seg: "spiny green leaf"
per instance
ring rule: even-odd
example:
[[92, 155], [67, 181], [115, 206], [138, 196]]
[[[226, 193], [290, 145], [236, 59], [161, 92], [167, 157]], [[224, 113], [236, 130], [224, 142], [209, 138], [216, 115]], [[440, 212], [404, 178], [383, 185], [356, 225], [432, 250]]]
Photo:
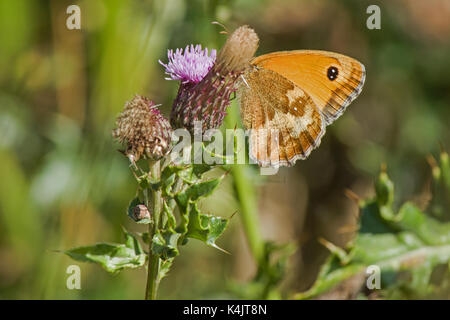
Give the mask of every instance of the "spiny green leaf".
[[190, 171], [189, 167], [171, 166], [166, 166], [163, 170], [161, 174], [161, 178], [162, 188], [166, 195], [172, 196], [171, 192], [171, 188], [174, 184], [179, 173], [186, 170]]
[[205, 164], [193, 164], [192, 167], [192, 172], [195, 176], [197, 179], [201, 179], [203, 176], [203, 174], [213, 169], [213, 166], [212, 166]]
[[360, 234], [365, 233], [374, 234], [392, 232], [391, 228], [387, 225], [385, 221], [382, 217], [379, 211], [379, 207], [376, 200], [373, 200], [364, 202], [360, 208], [361, 215], [360, 227], [359, 232]]
[[237, 284], [232, 282], [229, 288], [241, 299], [281, 299], [280, 292], [278, 286], [286, 274], [288, 258], [295, 252], [296, 247], [293, 243], [283, 244], [277, 244], [269, 241], [264, 243], [264, 252], [262, 261], [259, 262], [256, 275], [252, 281], [246, 284]]
[[100, 243], [90, 246], [83, 246], [64, 251], [65, 254], [78, 261], [87, 262], [92, 262], [97, 263], [109, 272], [114, 273], [126, 268], [137, 268], [143, 266], [146, 260], [146, 256], [141, 247], [138, 241], [134, 236], [127, 232], [125, 233], [125, 244], [104, 243]]
[[183, 191], [177, 194], [175, 198], [180, 209], [184, 211], [186, 210], [189, 200], [194, 201], [194, 202], [203, 197], [210, 195], [215, 190], [222, 180], [224, 176], [222, 176], [217, 178], [209, 180], [196, 183], [190, 186]]
[[379, 176], [376, 182], [375, 187], [377, 197], [376, 198], [379, 207], [379, 211], [383, 217], [387, 218], [391, 220], [395, 219], [395, 217], [392, 206], [394, 201], [394, 184], [389, 178], [386, 172], [382, 171]]
[[162, 181], [163, 190], [166, 195], [171, 195], [171, 190], [170, 190], [172, 186], [175, 182], [176, 178], [176, 174], [174, 173], [163, 180]]
[[424, 244], [413, 234], [401, 234], [386, 233], [384, 234], [379, 234], [375, 235], [367, 234], [361, 234], [357, 237], [354, 245], [352, 249], [352, 261], [364, 263], [369, 265], [381, 261], [404, 254], [421, 246]]
[[317, 279], [313, 286], [308, 290], [304, 292], [298, 293], [294, 295], [294, 299], [300, 299], [298, 300], [308, 299], [312, 298], [326, 292], [334, 287], [343, 281], [349, 278], [354, 275], [364, 272], [366, 266], [362, 264], [351, 264], [345, 267], [337, 268], [332, 272], [328, 272], [332, 263], [337, 263], [337, 256], [331, 256], [322, 266]]
[[149, 175], [146, 173], [137, 178], [138, 183], [141, 189], [145, 189], [149, 188], [151, 183], [150, 180]]
[[193, 238], [197, 239], [204, 242], [208, 245], [216, 248], [223, 251], [223, 249], [219, 248], [215, 243], [218, 237], [223, 233], [226, 228], [228, 223], [228, 219], [217, 217], [213, 215], [208, 215], [200, 213], [196, 203], [190, 203], [189, 222], [188, 222], [186, 237]]
[[159, 280], [160, 280], [167, 276], [168, 272], [169, 272], [174, 260], [174, 258], [168, 258], [170, 259], [162, 260], [160, 263], [160, 267], [158, 276]]
[[136, 236], [129, 232], [124, 228], [122, 227], [123, 233], [124, 231], [125, 242], [126, 243], [124, 243], [126, 247], [131, 249], [134, 250], [136, 255], [138, 255], [144, 253], [144, 252]]
[[389, 178], [386, 172], [381, 172], [376, 182], [375, 187], [376, 192], [377, 196], [377, 200], [380, 206], [391, 206], [393, 202], [394, 198], [394, 184]]
[[161, 182], [162, 180], [164, 184], [165, 182], [165, 187], [169, 187], [170, 186], [174, 183], [175, 179], [177, 176], [182, 179], [189, 183], [193, 183], [192, 179], [193, 167], [192, 165], [187, 165], [185, 166], [169, 166], [165, 167], [161, 174]]
[[152, 251], [156, 254], [160, 255], [163, 260], [166, 260], [174, 257], [178, 255], [179, 253], [177, 246], [178, 240], [181, 235], [182, 234], [171, 231], [165, 231], [162, 233], [156, 233], [153, 238], [152, 243]]
[[[430, 277], [435, 267], [441, 264], [448, 264], [450, 260], [450, 223], [442, 223], [423, 212], [412, 203], [406, 202], [396, 214], [392, 206], [394, 197], [394, 186], [385, 172], [382, 172], [376, 184], [376, 199], [361, 202], [361, 212], [362, 216], [360, 230], [357, 236], [346, 248], [349, 254], [345, 255], [346, 259], [338, 258], [343, 254], [338, 250], [332, 250], [332, 255], [322, 267], [316, 282], [310, 290], [296, 295], [295, 297], [301, 299], [310, 298], [321, 294], [331, 289], [342, 281], [366, 272], [366, 268], [370, 265], [377, 265], [381, 271], [383, 284], [388, 291], [390, 287], [400, 288], [395, 276], [403, 272], [409, 272], [411, 280], [400, 286], [407, 287], [417, 293], [424, 295], [430, 293]], [[387, 277], [391, 280], [386, 282]]]
[[427, 244], [432, 245], [441, 245], [450, 243], [450, 223], [442, 223], [420, 211], [421, 210], [411, 203], [407, 202], [401, 208], [398, 213], [399, 219], [397, 226], [403, 230], [413, 231], [417, 236]]
[[203, 174], [209, 171], [215, 167], [205, 164], [193, 164], [186, 166], [169, 166], [165, 167], [161, 175], [161, 179], [163, 188], [166, 192], [166, 194], [170, 195], [170, 187], [172, 187], [175, 181], [176, 177], [178, 177], [186, 183], [191, 184], [198, 183], [203, 176]]
[[167, 217], [167, 226], [170, 230], [174, 230], [176, 227], [176, 220], [174, 215], [173, 210], [167, 203], [165, 200], [163, 204], [163, 209], [166, 214], [165, 215], [166, 219]]

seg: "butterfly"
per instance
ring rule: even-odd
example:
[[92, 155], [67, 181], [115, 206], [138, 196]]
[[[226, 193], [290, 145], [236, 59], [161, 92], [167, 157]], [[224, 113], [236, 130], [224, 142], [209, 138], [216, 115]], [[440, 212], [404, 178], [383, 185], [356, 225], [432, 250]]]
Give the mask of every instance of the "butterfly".
[[251, 159], [264, 167], [293, 166], [298, 159], [306, 159], [312, 150], [320, 145], [321, 139], [325, 132], [326, 126], [330, 124], [343, 114], [348, 105], [360, 94], [365, 80], [365, 66], [358, 61], [345, 55], [331, 52], [314, 50], [296, 50], [270, 53], [256, 57], [250, 62], [250, 66], [243, 76], [243, 82], [240, 93], [241, 117], [244, 127], [250, 129], [249, 142], [249, 154]]

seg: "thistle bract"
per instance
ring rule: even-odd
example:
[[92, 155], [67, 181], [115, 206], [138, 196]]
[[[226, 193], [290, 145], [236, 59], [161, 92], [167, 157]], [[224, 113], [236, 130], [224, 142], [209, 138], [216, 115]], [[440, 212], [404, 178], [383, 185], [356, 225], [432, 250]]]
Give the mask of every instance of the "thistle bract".
[[166, 155], [170, 151], [172, 130], [169, 122], [160, 112], [153, 102], [147, 98], [137, 94], [132, 100], [127, 102], [123, 111], [117, 118], [116, 123], [117, 127], [113, 132], [113, 137], [117, 139], [120, 143], [126, 144], [126, 149], [123, 153], [133, 162], [139, 160], [140, 157], [144, 156], [149, 159], [156, 160]]

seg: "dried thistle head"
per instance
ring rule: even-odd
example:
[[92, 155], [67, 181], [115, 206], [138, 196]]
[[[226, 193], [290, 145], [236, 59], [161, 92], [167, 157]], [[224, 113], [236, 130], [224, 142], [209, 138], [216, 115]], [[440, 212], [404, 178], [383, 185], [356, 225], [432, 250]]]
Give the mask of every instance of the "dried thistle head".
[[[184, 55], [179, 49], [174, 56], [173, 51], [169, 51], [169, 61], [167, 65], [163, 64], [166, 68], [166, 73], [170, 75], [172, 80], [182, 80], [175, 100], [173, 104], [171, 115], [171, 123], [174, 128], [186, 128], [193, 134], [195, 121], [202, 121], [202, 132], [211, 129], [217, 128], [221, 125], [226, 114], [226, 109], [230, 104], [231, 94], [237, 90], [239, 77], [247, 68], [257, 49], [259, 40], [254, 30], [246, 26], [241, 26], [231, 34], [215, 59], [215, 50], [210, 51], [212, 56], [208, 56], [207, 51], [195, 50], [185, 50]], [[176, 70], [183, 72], [174, 72]]]
[[144, 156], [149, 159], [155, 160], [159, 159], [169, 153], [171, 146], [172, 129], [168, 120], [162, 115], [157, 107], [150, 99], [136, 94], [131, 101], [126, 102], [123, 112], [117, 117], [116, 122], [117, 128], [113, 130], [113, 137], [121, 143], [126, 145], [125, 155], [133, 162], [137, 161], [140, 157]]

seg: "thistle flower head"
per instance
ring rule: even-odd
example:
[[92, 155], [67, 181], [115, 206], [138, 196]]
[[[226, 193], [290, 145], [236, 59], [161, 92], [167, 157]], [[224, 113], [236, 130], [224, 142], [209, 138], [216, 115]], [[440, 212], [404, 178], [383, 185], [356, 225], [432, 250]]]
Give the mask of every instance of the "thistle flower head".
[[[174, 128], [186, 128], [193, 133], [195, 121], [202, 121], [202, 132], [217, 128], [221, 125], [226, 114], [226, 109], [230, 104], [231, 94], [237, 90], [239, 77], [247, 68], [257, 49], [259, 40], [254, 30], [246, 26], [241, 26], [233, 32], [217, 55], [217, 59], [211, 60], [215, 54], [212, 49], [209, 62], [205, 63], [207, 54], [199, 49], [189, 51], [189, 60], [181, 57], [181, 51], [169, 51], [169, 63], [165, 65], [167, 74], [171, 75], [171, 79], [178, 79], [182, 81], [179, 88], [177, 96], [173, 104], [171, 115], [171, 123]], [[188, 73], [197, 77], [187, 77]], [[208, 64], [212, 63], [212, 67]]]
[[127, 102], [123, 111], [116, 119], [116, 124], [117, 128], [113, 130], [113, 137], [121, 143], [126, 144], [127, 149], [123, 152], [133, 162], [138, 160], [142, 156], [155, 160], [160, 158], [167, 154], [170, 150], [171, 144], [172, 129], [168, 121], [160, 112], [153, 102], [147, 98], [137, 94], [132, 100]]
[[212, 49], [209, 55], [207, 47], [203, 51], [201, 45], [190, 45], [185, 48], [183, 53], [183, 49], [176, 49], [176, 51], [170, 50], [168, 52], [168, 62], [166, 65], [159, 59], [159, 63], [165, 67], [165, 73], [170, 76], [165, 79], [167, 80], [181, 80], [182, 83], [197, 83], [201, 81], [214, 64], [216, 57], [216, 50]]

